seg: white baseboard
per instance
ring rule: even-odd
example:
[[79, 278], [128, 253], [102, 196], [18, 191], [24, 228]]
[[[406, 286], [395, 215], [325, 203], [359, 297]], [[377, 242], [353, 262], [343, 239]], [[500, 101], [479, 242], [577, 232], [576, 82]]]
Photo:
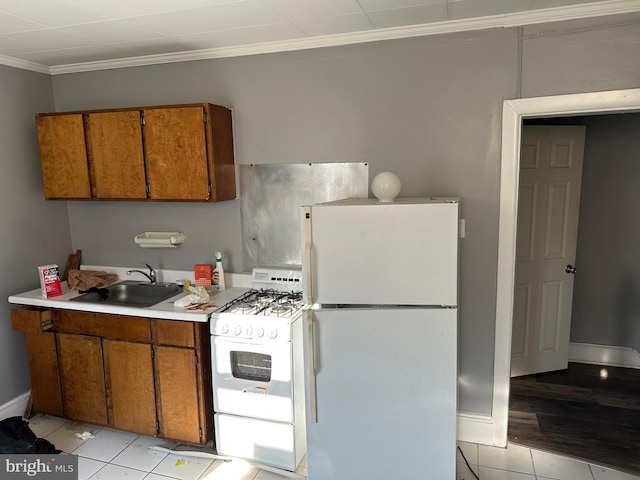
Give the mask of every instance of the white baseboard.
[[458, 423], [457, 428], [457, 439], [460, 441], [489, 445], [494, 445], [494, 423], [493, 418], [489, 415], [465, 412], [459, 412], [457, 416]]
[[23, 416], [27, 407], [30, 391], [28, 391], [11, 400], [3, 405], [0, 405], [0, 420], [3, 419], [15, 416]]
[[569, 360], [573, 362], [596, 364], [640, 369], [640, 353], [631, 347], [625, 347], [580, 343], [571, 342], [569, 346]]

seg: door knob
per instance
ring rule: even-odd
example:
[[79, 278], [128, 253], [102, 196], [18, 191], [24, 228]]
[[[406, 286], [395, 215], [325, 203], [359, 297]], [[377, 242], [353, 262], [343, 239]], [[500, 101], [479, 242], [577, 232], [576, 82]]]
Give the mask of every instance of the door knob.
[[576, 272], [576, 268], [573, 266], [569, 264], [565, 266], [565, 272], [568, 273], [575, 274]]

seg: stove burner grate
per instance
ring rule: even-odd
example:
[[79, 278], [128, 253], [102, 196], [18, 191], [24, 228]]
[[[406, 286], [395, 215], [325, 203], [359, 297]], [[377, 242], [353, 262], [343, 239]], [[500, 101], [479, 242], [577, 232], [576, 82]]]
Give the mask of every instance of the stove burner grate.
[[246, 315], [258, 315], [282, 317], [286, 317], [291, 316], [302, 307], [302, 292], [280, 292], [276, 290], [270, 289], [257, 290], [253, 289], [226, 305], [221, 311], [235, 314]]
[[294, 305], [287, 303], [280, 303], [270, 307], [264, 311], [264, 315], [281, 316], [286, 316], [292, 314], [295, 309]]

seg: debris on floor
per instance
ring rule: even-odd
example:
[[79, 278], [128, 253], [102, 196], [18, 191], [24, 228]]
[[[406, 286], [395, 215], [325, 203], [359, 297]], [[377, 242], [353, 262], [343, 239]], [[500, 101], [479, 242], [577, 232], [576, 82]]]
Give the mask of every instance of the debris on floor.
[[82, 440], [86, 440], [89, 439], [94, 438], [94, 436], [91, 432], [87, 431], [83, 431], [85, 432], [75, 434], [76, 437]]

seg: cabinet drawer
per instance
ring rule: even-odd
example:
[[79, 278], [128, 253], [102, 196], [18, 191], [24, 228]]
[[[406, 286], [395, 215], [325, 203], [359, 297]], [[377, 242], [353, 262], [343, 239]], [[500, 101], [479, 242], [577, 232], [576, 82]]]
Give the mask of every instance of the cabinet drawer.
[[194, 332], [194, 326], [193, 322], [168, 320], [152, 319], [153, 341], [155, 344], [176, 346], [195, 347]]
[[53, 326], [53, 311], [49, 309], [27, 308], [21, 309], [11, 309], [11, 318], [13, 330], [29, 333], [39, 333], [51, 329]]
[[67, 333], [71, 334], [95, 336], [110, 339], [149, 343], [151, 342], [150, 321], [148, 318], [134, 317], [129, 316], [66, 310], [57, 310], [56, 314], [54, 331], [58, 333]]

